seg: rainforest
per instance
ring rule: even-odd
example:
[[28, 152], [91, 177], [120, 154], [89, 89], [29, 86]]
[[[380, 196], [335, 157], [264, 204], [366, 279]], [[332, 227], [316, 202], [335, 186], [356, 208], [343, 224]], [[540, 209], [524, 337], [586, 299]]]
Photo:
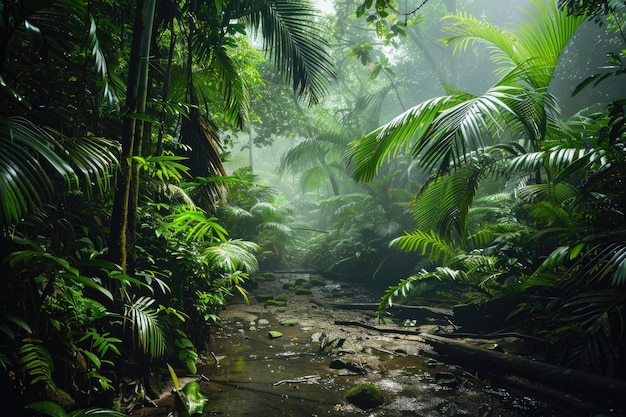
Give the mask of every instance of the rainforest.
[[626, 0], [1, 0], [0, 5], [0, 382], [3, 415], [20, 417], [145, 416], [503, 416], [601, 417], [626, 415], [626, 83]]

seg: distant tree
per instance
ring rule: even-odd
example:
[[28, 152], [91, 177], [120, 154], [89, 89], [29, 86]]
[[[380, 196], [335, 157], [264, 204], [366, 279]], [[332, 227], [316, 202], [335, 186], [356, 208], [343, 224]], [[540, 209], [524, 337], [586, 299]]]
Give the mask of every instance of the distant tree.
[[622, 8], [626, 7], [626, 1], [620, 0], [558, 0], [559, 7], [566, 9], [569, 14], [580, 16], [586, 15], [598, 22], [607, 14], [616, 12], [620, 7]]

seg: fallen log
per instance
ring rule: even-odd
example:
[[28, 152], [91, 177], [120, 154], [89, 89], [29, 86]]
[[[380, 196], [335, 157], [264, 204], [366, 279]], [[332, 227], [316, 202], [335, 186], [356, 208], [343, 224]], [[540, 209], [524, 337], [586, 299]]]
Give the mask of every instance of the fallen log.
[[[386, 309], [392, 316], [422, 321], [429, 319], [439, 320], [448, 323], [453, 314], [452, 310], [444, 308], [421, 306], [395, 305]], [[326, 308], [332, 308], [340, 310], [357, 310], [378, 311], [378, 304], [374, 303], [324, 303], [320, 305]]]
[[611, 402], [616, 406], [621, 406], [626, 390], [626, 381], [619, 380], [599, 375], [523, 358], [515, 355], [488, 350], [472, 345], [444, 337], [428, 334], [419, 335], [439, 353], [447, 355], [459, 364], [474, 369], [498, 374], [513, 374], [560, 389]]
[[408, 330], [404, 330], [396, 328], [382, 328], [369, 325], [360, 322], [354, 321], [345, 321], [335, 320], [334, 324], [342, 326], [355, 326], [364, 328], [370, 330], [380, 332], [384, 332], [396, 334], [410, 335], [421, 336], [422, 333], [418, 331]]

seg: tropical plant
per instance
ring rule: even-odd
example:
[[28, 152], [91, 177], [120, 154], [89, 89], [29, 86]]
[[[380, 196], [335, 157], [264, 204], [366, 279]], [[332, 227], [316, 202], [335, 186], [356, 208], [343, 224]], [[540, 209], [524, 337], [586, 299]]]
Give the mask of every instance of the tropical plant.
[[[370, 179], [381, 162], [392, 152], [406, 150], [433, 171], [433, 177], [416, 196], [414, 213], [418, 229], [396, 240], [398, 246], [428, 256], [436, 264], [389, 288], [381, 302], [381, 309], [429, 289], [440, 288], [442, 280], [456, 283], [456, 302], [465, 302], [472, 291], [466, 285], [474, 283], [485, 301], [497, 297], [523, 295], [523, 302], [518, 297], [509, 320], [530, 333], [553, 339], [559, 356], [553, 359], [597, 372], [613, 374], [621, 360], [618, 347], [623, 339], [622, 313], [618, 305], [623, 305], [623, 219], [616, 219], [613, 210], [621, 211], [624, 196], [610, 185], [621, 181], [623, 166], [620, 143], [624, 138], [622, 105], [617, 102], [596, 113], [582, 112], [565, 124], [561, 122], [555, 100], [547, 92], [560, 53], [584, 17], [573, 18], [556, 7], [534, 2], [535, 10], [531, 23], [523, 23], [518, 34], [502, 30], [464, 15], [455, 16], [449, 29], [454, 35], [445, 41], [461, 48], [480, 40], [493, 45], [492, 56], [503, 75], [495, 87], [478, 97], [451, 90], [455, 94], [426, 101], [354, 143], [350, 156], [356, 179]], [[481, 231], [476, 215], [482, 213], [475, 197], [481, 195], [479, 186], [485, 178], [503, 178], [518, 186], [504, 190], [516, 199], [500, 212], [507, 229]], [[600, 74], [581, 84], [573, 93], [606, 77]]]

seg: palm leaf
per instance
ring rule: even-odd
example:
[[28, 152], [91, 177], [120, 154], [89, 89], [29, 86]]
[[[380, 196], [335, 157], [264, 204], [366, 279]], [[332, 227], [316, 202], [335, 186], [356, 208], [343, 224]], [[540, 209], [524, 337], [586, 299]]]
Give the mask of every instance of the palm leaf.
[[427, 130], [429, 126], [441, 112], [463, 102], [468, 97], [450, 96], [443, 96], [428, 100], [408, 110], [395, 118], [385, 125], [362, 137], [352, 142], [347, 152], [347, 158], [353, 177], [358, 181], [370, 181], [375, 175], [382, 164], [389, 158], [394, 158], [398, 152], [409, 152], [415, 135], [420, 136]]
[[487, 164], [479, 162], [479, 158], [474, 158], [475, 163], [464, 165], [452, 171], [446, 176], [437, 176], [431, 181], [427, 182], [417, 194], [412, 203], [413, 208], [412, 212], [418, 228], [425, 230], [433, 230], [446, 239], [455, 239], [461, 243], [465, 241], [467, 220], [480, 180], [484, 174]]
[[203, 253], [207, 260], [208, 264], [227, 272], [234, 272], [240, 270], [244, 270], [250, 273], [254, 272], [258, 270], [258, 263], [254, 254], [258, 252], [260, 248], [256, 243], [239, 240], [230, 240], [206, 248]]
[[140, 297], [132, 303], [126, 305], [125, 316], [129, 319], [132, 326], [132, 333], [135, 344], [144, 354], [152, 358], [158, 358], [162, 357], [165, 351], [165, 338], [164, 331], [160, 324], [158, 311], [150, 307], [157, 301], [148, 297]]
[[[113, 169], [117, 166], [117, 146], [114, 142], [94, 137], [89, 138], [69, 139], [51, 129], [44, 129], [23, 118], [14, 117], [0, 120], [0, 145], [3, 150], [0, 160], [0, 218], [3, 223], [13, 223], [23, 218], [29, 212], [51, 200], [57, 190], [57, 179], [63, 179], [65, 190], [74, 190], [80, 187], [91, 197], [92, 188], [97, 187], [99, 193], [107, 192], [112, 182]], [[80, 180], [79, 173], [84, 180]]]
[[275, 65], [280, 73], [284, 74], [285, 78], [291, 81], [293, 89], [299, 97], [307, 97], [311, 103], [317, 103], [326, 91], [327, 80], [334, 78], [334, 71], [331, 58], [326, 51], [328, 44], [320, 35], [315, 18], [318, 13], [312, 2], [305, 0], [265, 0], [264, 6], [247, 16], [246, 20], [256, 32], [261, 29], [265, 49], [270, 51]]

